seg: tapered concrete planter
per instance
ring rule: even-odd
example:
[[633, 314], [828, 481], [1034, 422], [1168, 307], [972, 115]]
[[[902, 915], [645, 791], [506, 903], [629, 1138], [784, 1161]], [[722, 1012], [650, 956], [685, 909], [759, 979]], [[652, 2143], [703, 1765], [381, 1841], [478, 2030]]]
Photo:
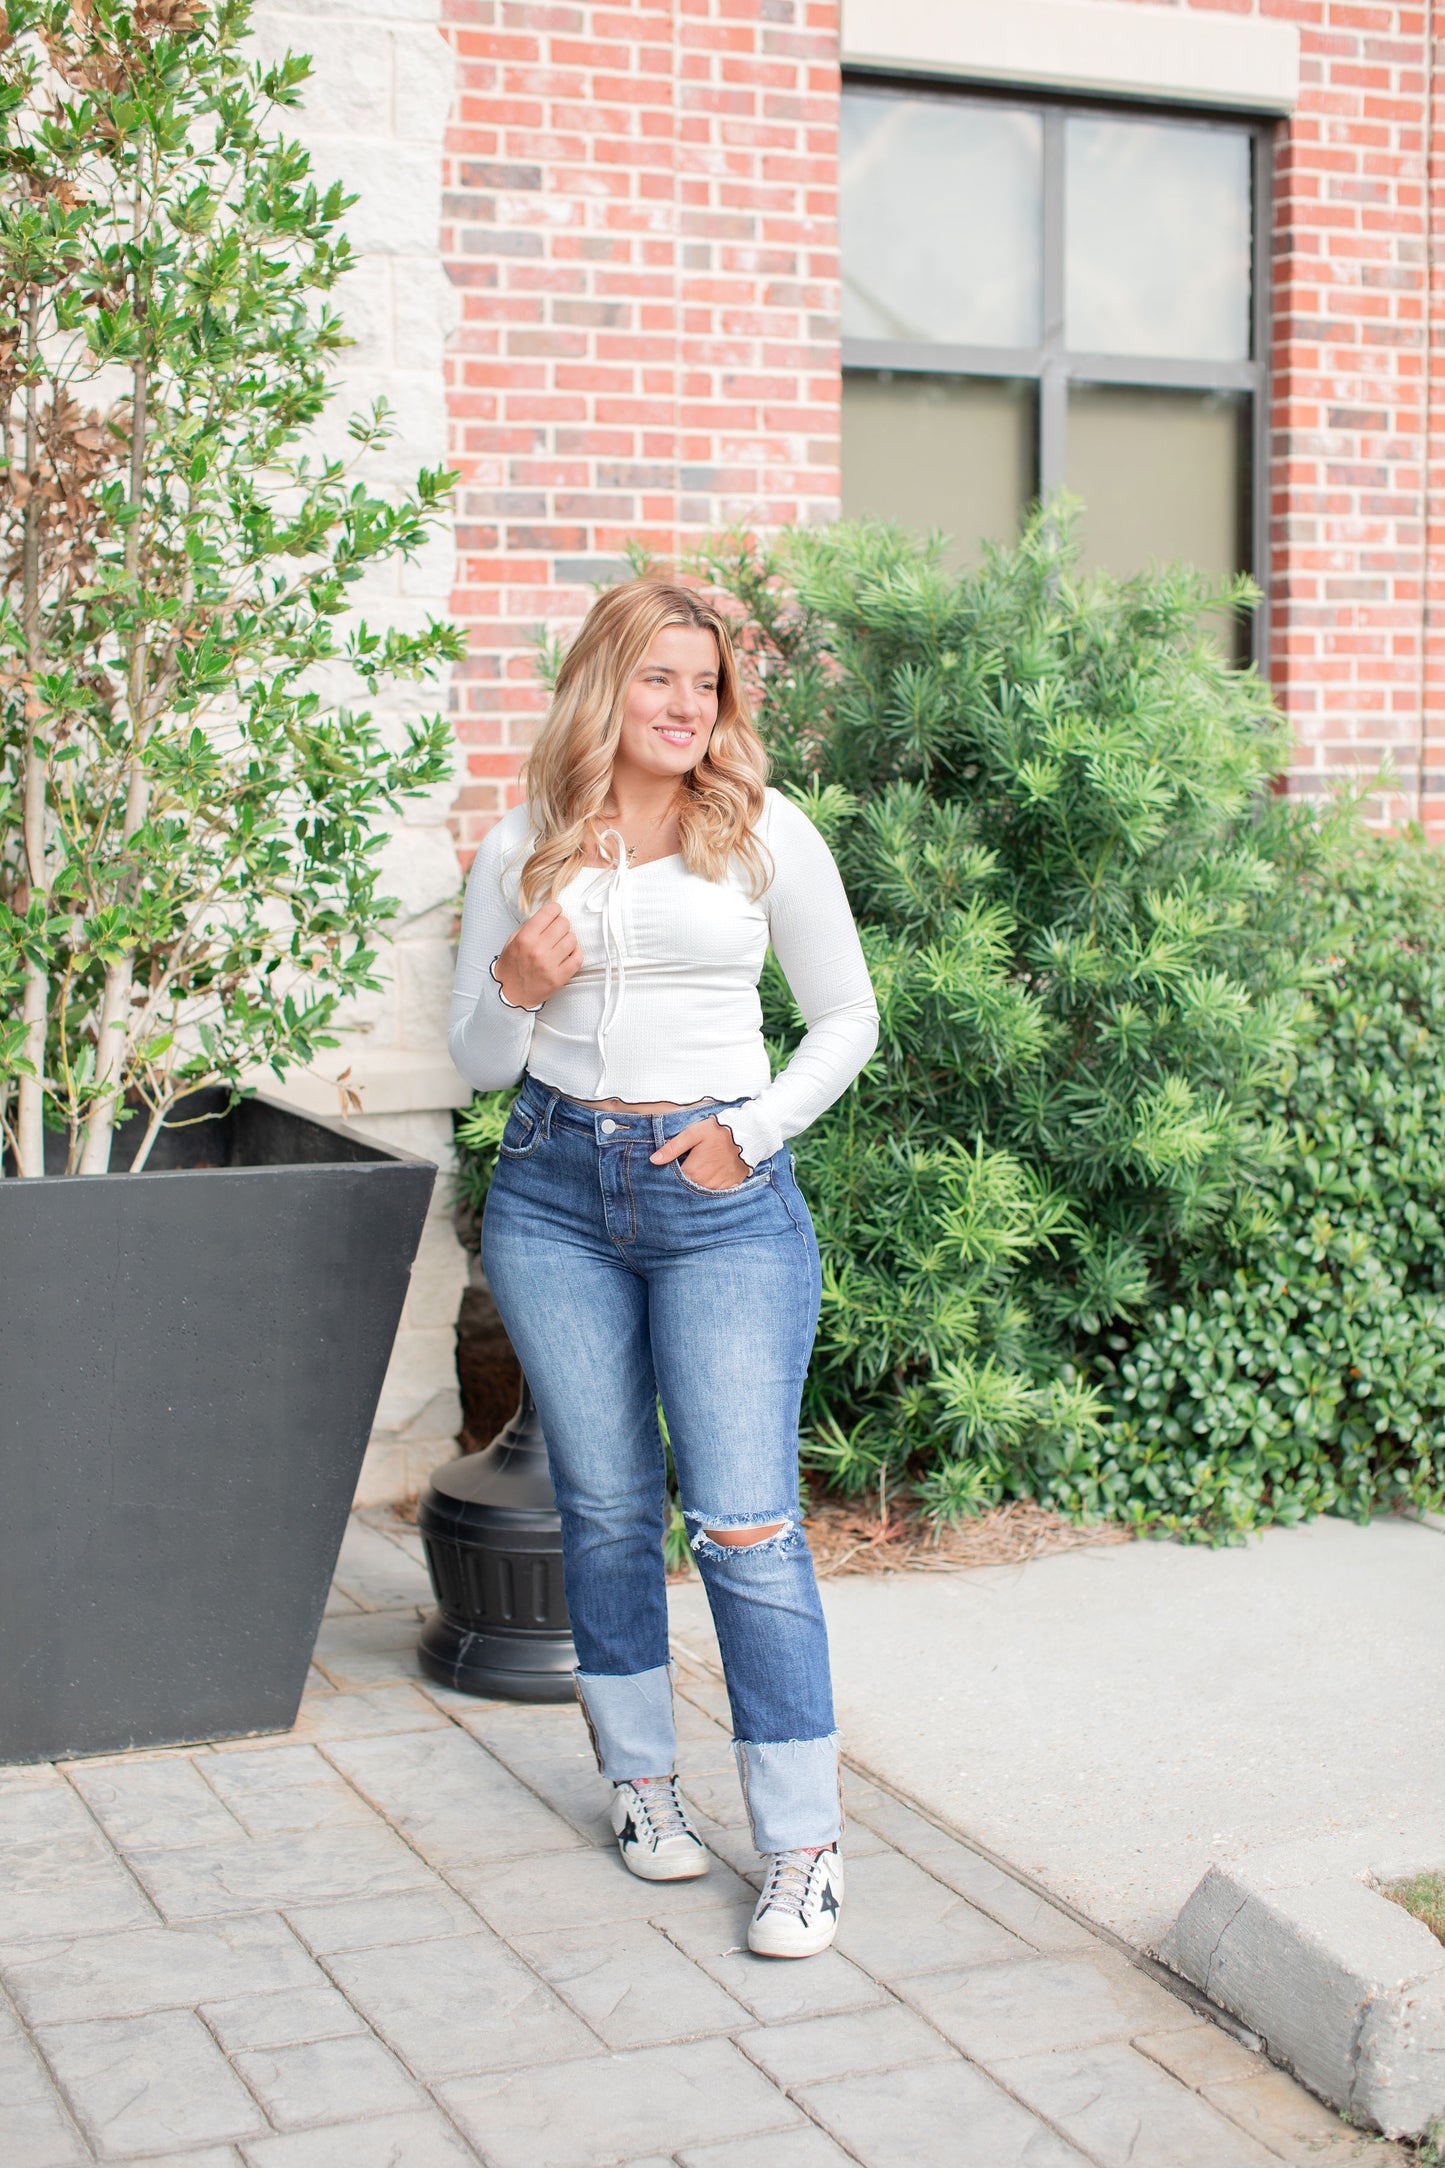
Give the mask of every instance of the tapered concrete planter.
[[286, 1729], [294, 1720], [437, 1170], [426, 1161], [368, 1143], [341, 1127], [256, 1098], [218, 1121], [169, 1133], [144, 1174], [0, 1181], [0, 1745], [0, 1762], [29, 1761]]

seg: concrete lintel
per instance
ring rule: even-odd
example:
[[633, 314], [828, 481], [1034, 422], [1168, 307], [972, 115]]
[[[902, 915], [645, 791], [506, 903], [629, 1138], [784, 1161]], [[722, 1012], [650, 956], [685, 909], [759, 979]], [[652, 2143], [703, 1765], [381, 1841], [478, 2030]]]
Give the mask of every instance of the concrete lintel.
[[1299, 98], [1299, 34], [1295, 25], [1283, 21], [1118, 0], [914, 0], [843, 0], [842, 60], [845, 66], [935, 75], [979, 82], [1281, 115], [1292, 112]]

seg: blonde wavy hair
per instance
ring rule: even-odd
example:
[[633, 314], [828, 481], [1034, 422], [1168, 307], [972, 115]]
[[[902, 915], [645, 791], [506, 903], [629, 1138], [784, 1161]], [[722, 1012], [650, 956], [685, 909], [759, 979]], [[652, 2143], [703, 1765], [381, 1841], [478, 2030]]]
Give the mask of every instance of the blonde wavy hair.
[[753, 725], [727, 622], [703, 597], [664, 578], [649, 575], [615, 587], [596, 601], [562, 661], [549, 711], [532, 748], [523, 774], [534, 843], [521, 875], [520, 894], [524, 909], [555, 897], [583, 861], [586, 828], [601, 815], [608, 793], [630, 684], [657, 634], [671, 626], [695, 627], [714, 636], [719, 663], [717, 719], [703, 758], [682, 781], [685, 796], [679, 819], [680, 852], [689, 870], [715, 881], [725, 878], [731, 859], [739, 858], [752, 876], [754, 895], [767, 885], [772, 870], [755, 833], [763, 808], [768, 755]]

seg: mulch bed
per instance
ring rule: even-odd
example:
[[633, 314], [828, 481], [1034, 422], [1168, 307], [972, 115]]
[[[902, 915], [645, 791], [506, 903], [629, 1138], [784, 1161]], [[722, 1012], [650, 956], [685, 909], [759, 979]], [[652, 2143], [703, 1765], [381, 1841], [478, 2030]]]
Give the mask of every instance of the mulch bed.
[[[893, 1510], [881, 1521], [876, 1510], [820, 1492], [810, 1501], [805, 1497], [804, 1521], [819, 1578], [1022, 1564], [1037, 1558], [1085, 1547], [1115, 1546], [1135, 1539], [1136, 1530], [1109, 1521], [1081, 1526], [1031, 1501], [1010, 1501], [955, 1527], [936, 1531], [927, 1520], [902, 1508]], [[391, 1508], [393, 1519], [415, 1525], [419, 1498], [413, 1496]], [[464, 1433], [463, 1450], [480, 1450], [479, 1442]], [[689, 1579], [692, 1568], [668, 1574], [669, 1580]]]
[[[1135, 1532], [1112, 1522], [1081, 1527], [1031, 1501], [1012, 1501], [956, 1527], [939, 1531], [905, 1506], [880, 1519], [875, 1504], [832, 1497], [819, 1488], [810, 1500], [805, 1489], [805, 1523], [820, 1576], [940, 1570], [1017, 1564], [1062, 1551], [1129, 1542]], [[488, 1291], [473, 1285], [464, 1297], [459, 1324], [458, 1368], [465, 1419], [461, 1450], [480, 1451], [516, 1410], [521, 1374]], [[399, 1520], [415, 1522], [418, 1500], [410, 1499], [396, 1509]]]
[[1031, 1501], [1010, 1501], [955, 1527], [935, 1532], [930, 1522], [903, 1511], [890, 1513], [886, 1521], [855, 1503], [821, 1496], [807, 1510], [805, 1523], [820, 1579], [860, 1573], [944, 1570], [1025, 1563], [1035, 1558], [1084, 1547], [1116, 1545], [1133, 1540], [1134, 1530], [1109, 1521], [1082, 1527]]

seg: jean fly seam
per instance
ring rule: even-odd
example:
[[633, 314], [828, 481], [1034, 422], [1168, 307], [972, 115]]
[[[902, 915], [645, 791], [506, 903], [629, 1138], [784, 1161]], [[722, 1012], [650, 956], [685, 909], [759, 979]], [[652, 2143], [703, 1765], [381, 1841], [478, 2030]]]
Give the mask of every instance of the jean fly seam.
[[630, 1141], [624, 1148], [623, 1157], [623, 1173], [628, 1196], [629, 1218], [635, 1242], [639, 1225], [633, 1181], [633, 1164], [634, 1154], [637, 1147]]

